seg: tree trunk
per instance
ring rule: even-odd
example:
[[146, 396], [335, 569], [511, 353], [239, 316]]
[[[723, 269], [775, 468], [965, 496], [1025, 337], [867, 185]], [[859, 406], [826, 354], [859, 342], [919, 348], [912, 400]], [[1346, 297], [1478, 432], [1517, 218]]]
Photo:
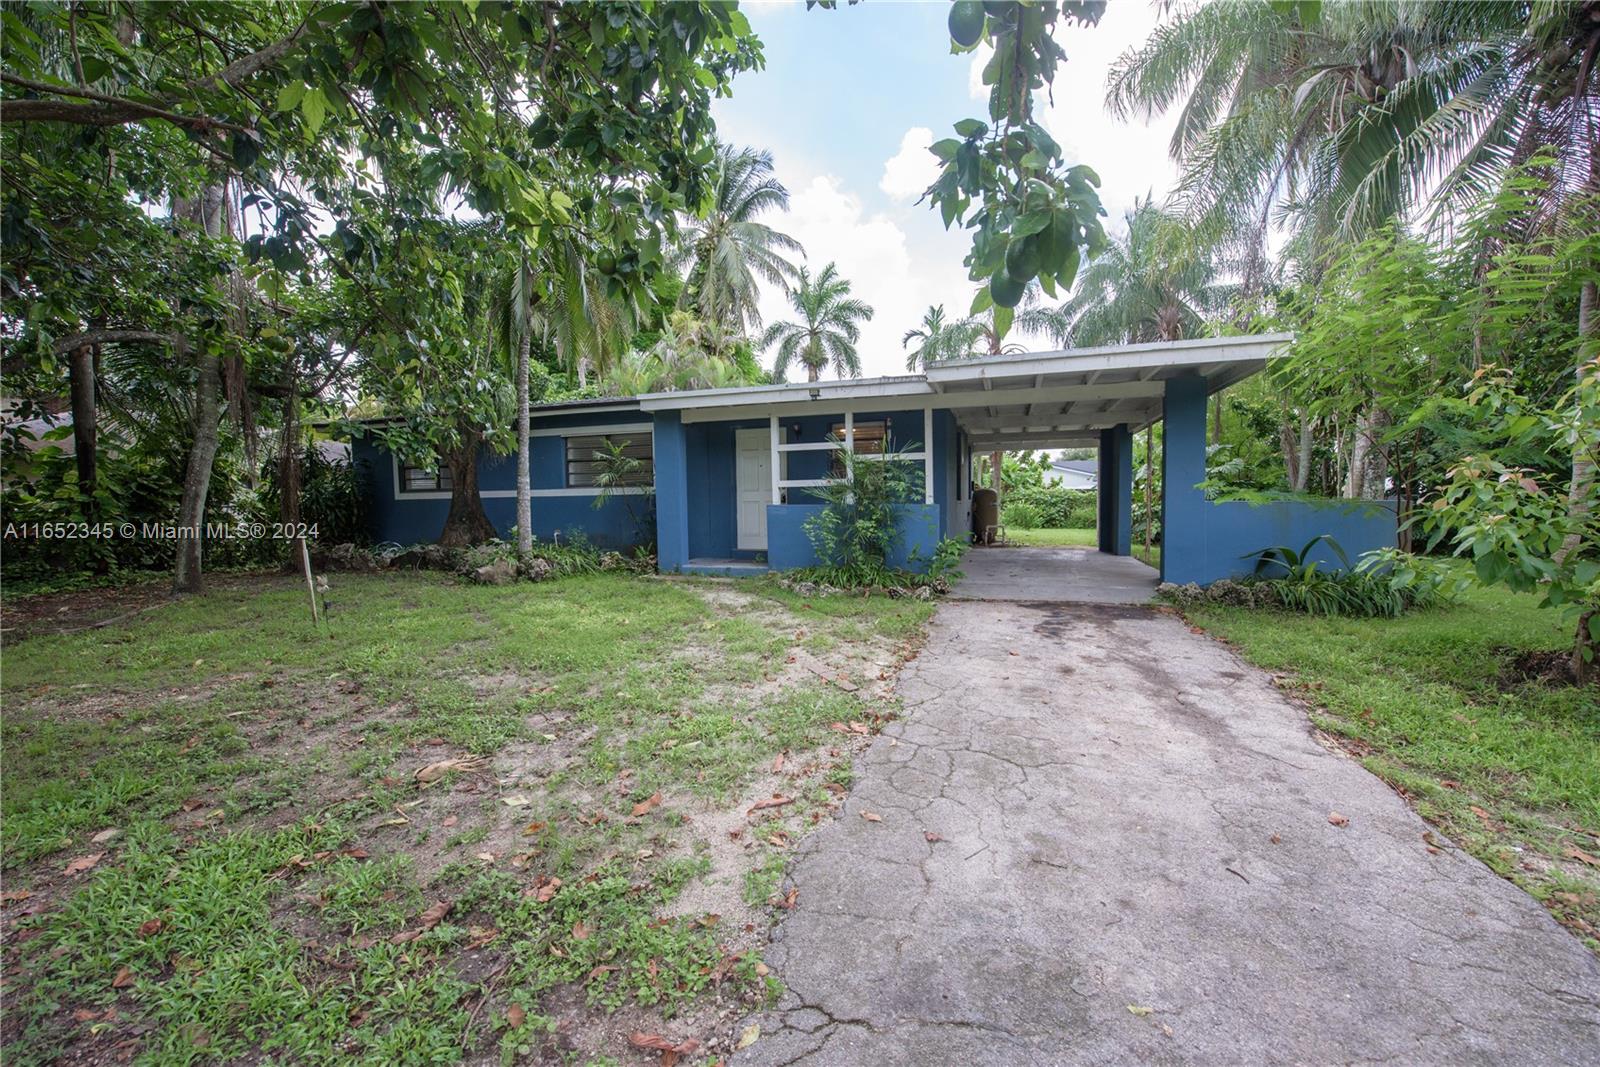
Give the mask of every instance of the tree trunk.
[[[1591, 453], [1580, 444], [1573, 449], [1567, 513], [1574, 525], [1553, 558], [1557, 566], [1562, 566], [1570, 555], [1579, 549], [1582, 540], [1580, 530], [1589, 513], [1589, 497], [1596, 474], [1595, 464]], [[1580, 291], [1578, 331], [1579, 341], [1579, 354], [1575, 373], [1580, 377], [1588, 361], [1594, 357], [1594, 343], [1597, 332], [1597, 318], [1600, 314], [1600, 296], [1597, 292], [1597, 283], [1592, 279], [1585, 282]]]
[[[202, 346], [197, 351], [195, 362], [197, 377], [193, 416], [193, 438], [187, 464], [178, 520], [179, 534], [177, 557], [172, 589], [176, 593], [197, 593], [203, 590], [203, 554], [206, 498], [220, 438], [221, 392], [220, 364], [217, 357]], [[179, 339], [180, 354], [188, 348], [186, 339]]]
[[1224, 432], [1222, 396], [1220, 392], [1214, 397], [1213, 406], [1213, 417], [1212, 440], [1213, 445], [1221, 444]]
[[[203, 555], [206, 500], [220, 438], [221, 396], [221, 368], [218, 356], [203, 343], [194, 346], [196, 385], [193, 410], [193, 437], [187, 463], [178, 523], [180, 534], [172, 589], [175, 593], [200, 592], [203, 587]], [[175, 202], [173, 214], [199, 224], [209, 238], [223, 235], [226, 198], [226, 184], [205, 185], [197, 200]], [[186, 339], [179, 339], [179, 359], [187, 353], [189, 346]]]
[[78, 485], [85, 522], [97, 522], [98, 506], [96, 498], [97, 482], [97, 412], [95, 356], [94, 345], [85, 345], [70, 351], [68, 364], [71, 408]]
[[532, 534], [529, 423], [530, 419], [529, 374], [531, 331], [524, 321], [518, 341], [516, 377], [517, 429], [516, 513], [518, 553], [525, 557], [532, 555]]
[[486, 515], [478, 489], [476, 461], [481, 435], [475, 430], [462, 429], [458, 435], [458, 444], [446, 452], [444, 458], [451, 475], [452, 493], [449, 510], [437, 544], [446, 547], [465, 547], [491, 540], [496, 536], [496, 530]]
[[1362, 413], [1357, 419], [1355, 427], [1351, 434], [1346, 471], [1342, 494], [1343, 497], [1354, 499], [1362, 497], [1363, 493], [1367, 468], [1367, 455], [1370, 448], [1370, 438], [1368, 427], [1370, 416]]
[[1303, 413], [1300, 419], [1296, 477], [1291, 487], [1295, 492], [1303, 492], [1308, 488], [1314, 441], [1314, 420]]
[[806, 363], [808, 378], [808, 382], [815, 382], [819, 380], [820, 376], [820, 366], [809, 362]]
[[1593, 619], [1600, 614], [1600, 610], [1590, 609], [1580, 614], [1576, 630], [1572, 662], [1572, 666], [1575, 678], [1579, 685], [1586, 685], [1600, 681], [1600, 645], [1590, 635], [1590, 626]]
[[[278, 461], [279, 521], [291, 530], [301, 522], [302, 505], [301, 449], [299, 443], [297, 376], [291, 372], [288, 393], [284, 402], [282, 437]], [[300, 539], [296, 538], [291, 545], [291, 551], [283, 566], [285, 570], [298, 570], [301, 566]]]

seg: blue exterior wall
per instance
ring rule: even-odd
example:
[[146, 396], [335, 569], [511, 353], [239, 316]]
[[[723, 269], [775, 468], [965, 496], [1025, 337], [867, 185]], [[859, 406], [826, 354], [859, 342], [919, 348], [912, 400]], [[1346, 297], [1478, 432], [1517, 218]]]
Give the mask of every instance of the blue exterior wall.
[[[537, 491], [565, 489], [565, 445], [563, 437], [554, 435], [530, 438], [530, 483], [536, 494], [532, 501], [533, 533], [538, 540], [566, 540], [580, 534], [602, 548], [628, 548], [640, 541], [640, 531], [630, 504], [642, 515], [650, 508], [650, 497], [612, 498], [598, 509], [593, 506], [597, 494], [542, 496]], [[448, 494], [437, 496], [395, 493], [395, 459], [375, 434], [365, 434], [352, 440], [352, 460], [365, 478], [371, 507], [373, 539], [408, 544], [436, 541], [441, 531], [449, 508]], [[485, 512], [501, 537], [512, 538], [515, 525], [515, 454], [497, 455], [484, 448], [478, 456], [478, 474]], [[581, 412], [533, 417], [532, 430], [553, 430], [636, 425], [651, 421], [636, 411], [588, 413]]]
[[1132, 517], [1132, 436], [1126, 423], [1101, 431], [1098, 455], [1097, 538], [1099, 551], [1117, 555], [1129, 555], [1131, 551]]
[[[820, 504], [768, 505], [768, 564], [771, 569], [782, 570], [814, 566], [822, 562], [805, 530], [805, 523], [824, 509]], [[896, 544], [887, 561], [891, 567], [925, 573], [941, 537], [942, 512], [939, 505], [907, 504], [898, 506]]]
[[[1255, 574], [1259, 549], [1285, 545], [1297, 551], [1310, 540], [1324, 533], [1334, 538], [1353, 562], [1364, 552], [1396, 545], [1397, 521], [1393, 508], [1381, 502], [1338, 500], [1283, 500], [1253, 505], [1242, 501], [1211, 502], [1197, 486], [1205, 477], [1207, 383], [1203, 378], [1192, 376], [1167, 380], [1164, 405], [1162, 581], [1205, 585], [1220, 579]], [[1323, 543], [1311, 555], [1331, 568], [1338, 565], [1337, 557]]]
[[[638, 524], [627, 505], [653, 508], [660, 570], [683, 571], [696, 559], [749, 559], [759, 554], [736, 549], [736, 434], [740, 429], [769, 427], [767, 418], [684, 424], [678, 412], [576, 412], [533, 417], [530, 455], [535, 537], [546, 540], [582, 535], [604, 548], [622, 548], [638, 542]], [[565, 442], [560, 434], [536, 431], [595, 430], [643, 424], [653, 427], [656, 489], [654, 498], [614, 498], [598, 509], [592, 506], [596, 494], [540, 496], [539, 490], [565, 489]], [[938, 542], [960, 522], [961, 440], [953, 413], [938, 410], [933, 416], [933, 503], [902, 506], [896, 566], [926, 565]], [[394, 459], [374, 434], [355, 439], [351, 456], [366, 472], [376, 538], [406, 544], [437, 540], [448, 510], [448, 494], [396, 494]], [[769, 508], [768, 565], [775, 570], [817, 563], [804, 529], [804, 520], [821, 508], [814, 493], [804, 489], [787, 490], [790, 504]], [[515, 518], [515, 456], [480, 453], [478, 473], [485, 511], [502, 537], [513, 537]], [[890, 451], [922, 451], [925, 425], [922, 410], [856, 413], [857, 424], [887, 421]], [[823, 442], [843, 415], [791, 417], [780, 423], [789, 442]], [[787, 479], [827, 478], [832, 454], [822, 451], [787, 452]], [[915, 482], [921, 488], [922, 463], [914, 462]]]

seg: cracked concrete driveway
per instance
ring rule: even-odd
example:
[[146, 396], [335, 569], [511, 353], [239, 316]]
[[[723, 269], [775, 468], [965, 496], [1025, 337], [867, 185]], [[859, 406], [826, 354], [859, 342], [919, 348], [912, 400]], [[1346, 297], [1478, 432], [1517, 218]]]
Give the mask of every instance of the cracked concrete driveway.
[[735, 1064], [1418, 1063], [1600, 1063], [1600, 962], [1529, 897], [1441, 839], [1441, 853], [1427, 851], [1424, 823], [1378, 778], [1315, 741], [1304, 715], [1259, 672], [1175, 617], [1140, 608], [945, 602], [933, 622], [928, 649], [899, 678], [907, 713], [858, 761], [856, 783], [840, 818], [808, 838], [792, 870], [799, 905], [781, 921], [768, 959], [788, 989]]

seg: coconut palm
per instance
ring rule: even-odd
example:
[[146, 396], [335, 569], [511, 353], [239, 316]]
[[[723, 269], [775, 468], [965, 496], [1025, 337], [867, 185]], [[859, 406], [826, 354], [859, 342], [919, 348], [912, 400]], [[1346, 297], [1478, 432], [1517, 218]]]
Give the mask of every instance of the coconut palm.
[[1225, 307], [1233, 288], [1216, 284], [1214, 260], [1191, 247], [1182, 222], [1157, 208], [1149, 199], [1138, 200], [1126, 217], [1128, 229], [1080, 272], [1073, 294], [1063, 304], [1053, 325], [1057, 341], [1082, 346], [1169, 341], [1195, 336], [1202, 331], [1206, 317]]
[[836, 264], [830, 262], [814, 278], [805, 267], [798, 271], [796, 284], [789, 292], [790, 301], [800, 320], [774, 323], [762, 335], [759, 346], [763, 351], [777, 344], [773, 373], [776, 380], [783, 381], [789, 367], [797, 361], [806, 367], [809, 381], [815, 381], [830, 364], [838, 377], [859, 377], [861, 373], [860, 359], [855, 347], [860, 335], [860, 325], [873, 317], [873, 309], [861, 300], [850, 297], [850, 283], [838, 275]]
[[908, 350], [906, 368], [909, 373], [943, 360], [965, 358], [974, 354], [976, 342], [982, 327], [972, 319], [947, 319], [943, 304], [927, 308], [919, 327], [907, 331], [902, 340], [902, 347]]
[[1123, 55], [1113, 68], [1107, 103], [1125, 117], [1180, 108], [1170, 152], [1183, 168], [1174, 203], [1210, 240], [1241, 245], [1247, 284], [1262, 277], [1268, 228], [1281, 221], [1313, 236], [1306, 254], [1315, 261], [1332, 238], [1362, 234], [1393, 218], [1417, 214], [1430, 205], [1459, 206], [1495, 188], [1508, 169], [1550, 144], [1561, 154], [1557, 193], [1600, 188], [1599, 63], [1600, 5], [1593, 0], [1570, 3], [1517, 3], [1288, 5], [1224, 0], [1185, 11], [1159, 27], [1144, 45]]
[[689, 221], [674, 265], [688, 267], [688, 277], [679, 304], [693, 308], [703, 321], [713, 326], [718, 351], [726, 338], [739, 339], [762, 326], [758, 305], [761, 282], [787, 288], [797, 269], [783, 253], [804, 253], [800, 243], [760, 221], [760, 216], [774, 210], [787, 211], [789, 200], [788, 190], [772, 176], [772, 158], [769, 152], [718, 145], [716, 173], [709, 205], [703, 214]]

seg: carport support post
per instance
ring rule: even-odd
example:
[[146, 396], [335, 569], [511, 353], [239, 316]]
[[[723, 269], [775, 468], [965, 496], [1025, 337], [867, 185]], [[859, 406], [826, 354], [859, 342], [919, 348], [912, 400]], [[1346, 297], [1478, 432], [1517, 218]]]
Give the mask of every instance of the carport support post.
[[654, 456], [658, 570], [664, 573], [679, 571], [689, 561], [687, 450], [686, 432], [678, 412], [658, 411], [654, 417]]
[[1100, 443], [1098, 453], [1098, 547], [1101, 552], [1125, 556], [1131, 554], [1132, 514], [1132, 435], [1126, 423], [1100, 431]]
[[1164, 398], [1164, 438], [1162, 454], [1162, 580], [1179, 584], [1205, 580], [1206, 516], [1209, 505], [1198, 485], [1206, 478], [1206, 414], [1208, 388], [1205, 378], [1191, 374], [1166, 380]]

